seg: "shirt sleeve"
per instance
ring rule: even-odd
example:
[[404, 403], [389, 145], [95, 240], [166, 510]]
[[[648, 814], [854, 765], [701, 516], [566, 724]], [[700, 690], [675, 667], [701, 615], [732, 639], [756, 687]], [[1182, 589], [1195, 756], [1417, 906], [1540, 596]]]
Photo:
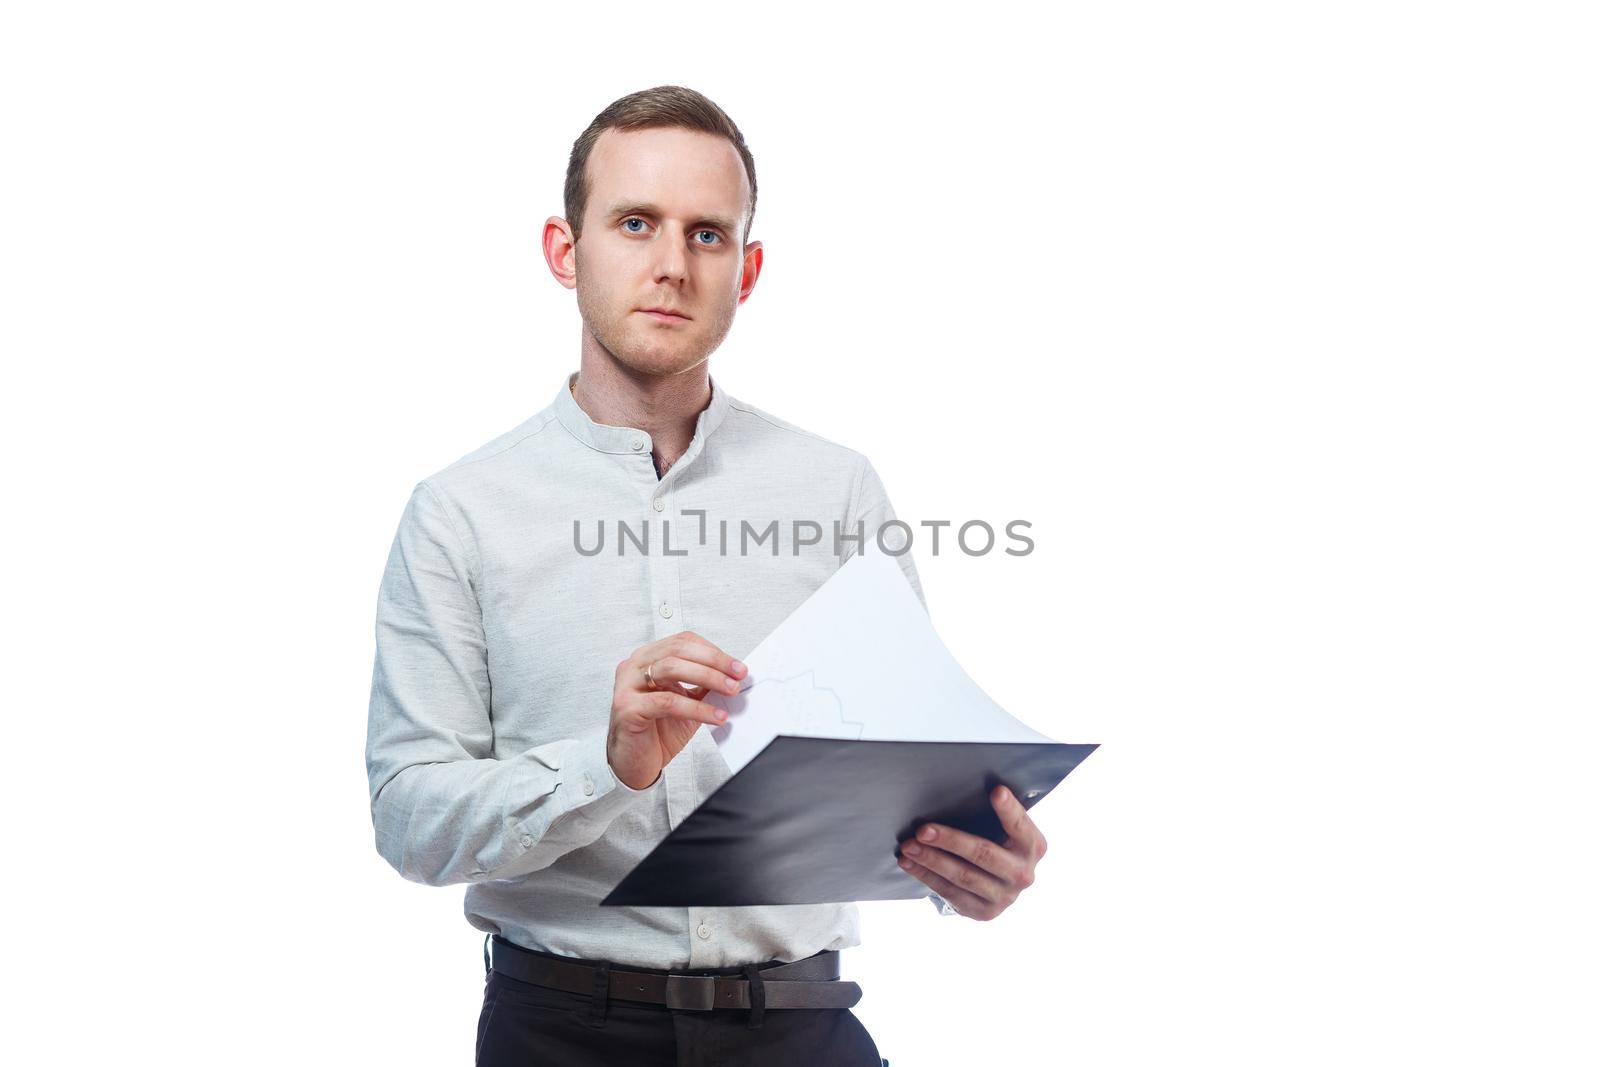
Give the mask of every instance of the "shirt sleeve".
[[857, 472], [856, 483], [844, 526], [845, 537], [841, 539], [841, 565], [860, 551], [885, 551], [895, 557], [923, 608], [927, 611], [927, 603], [913, 559], [911, 547], [914, 542], [907, 525], [898, 519], [881, 479], [869, 460], [863, 457]]
[[469, 554], [439, 497], [426, 481], [417, 484], [403, 513], [380, 584], [376, 618], [376, 649], [369, 707], [366, 761], [377, 851], [406, 879], [432, 885], [514, 878], [548, 866], [565, 853], [594, 842], [623, 810], [660, 789], [660, 779], [644, 790], [634, 790], [617, 779], [609, 767], [604, 731], [542, 744], [504, 758], [494, 757], [487, 647]]

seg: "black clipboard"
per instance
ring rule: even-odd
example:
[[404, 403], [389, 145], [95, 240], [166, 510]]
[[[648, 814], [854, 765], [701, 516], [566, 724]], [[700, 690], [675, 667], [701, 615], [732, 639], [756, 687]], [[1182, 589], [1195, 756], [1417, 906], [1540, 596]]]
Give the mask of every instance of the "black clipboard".
[[819, 903], [921, 898], [929, 889], [898, 867], [897, 848], [923, 821], [934, 821], [1003, 842], [1005, 834], [989, 800], [989, 791], [1003, 783], [1029, 808], [1057, 785], [1099, 745], [1046, 742], [978, 742], [857, 740], [779, 735], [723, 784], [662, 841], [601, 901], [602, 905], [705, 907]]

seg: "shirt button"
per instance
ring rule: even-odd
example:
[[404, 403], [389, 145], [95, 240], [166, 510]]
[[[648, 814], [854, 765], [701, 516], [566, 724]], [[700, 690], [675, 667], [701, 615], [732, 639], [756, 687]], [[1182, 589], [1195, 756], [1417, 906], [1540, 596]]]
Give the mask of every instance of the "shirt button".
[[631, 446], [634, 451], [638, 451], [642, 450], [645, 444], [644, 438], [640, 437], [636, 437], [631, 441]]
[[660, 512], [664, 510], [665, 506], [664, 499], [657, 497], [653, 500], [652, 505], [655, 511]]
[[709, 939], [711, 935], [710, 929], [705, 923], [701, 923], [697, 930], [697, 936], [703, 940]]
[[522, 845], [526, 848], [532, 846], [533, 842], [532, 836], [527, 834], [523, 834], [520, 839]]
[[660, 613], [663, 618], [670, 618], [672, 614], [672, 609], [667, 602], [663, 602], [660, 606]]
[[581, 780], [583, 794], [587, 796], [592, 796], [595, 791], [595, 786], [591, 777], [586, 773]]

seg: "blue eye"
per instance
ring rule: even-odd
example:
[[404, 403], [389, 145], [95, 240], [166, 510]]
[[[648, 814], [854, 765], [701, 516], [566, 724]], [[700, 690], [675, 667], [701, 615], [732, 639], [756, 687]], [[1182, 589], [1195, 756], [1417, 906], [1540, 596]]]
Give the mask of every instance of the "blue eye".
[[[696, 234], [710, 234], [714, 239], [714, 241], [719, 241], [721, 240], [720, 236], [715, 231], [707, 230], [701, 230]], [[700, 242], [703, 244], [710, 244], [715, 242]]]
[[[636, 217], [631, 217], [623, 221], [622, 225], [626, 228], [631, 223], [637, 222], [642, 224], [643, 220]], [[628, 232], [637, 233], [641, 231], [635, 229], [628, 229]]]

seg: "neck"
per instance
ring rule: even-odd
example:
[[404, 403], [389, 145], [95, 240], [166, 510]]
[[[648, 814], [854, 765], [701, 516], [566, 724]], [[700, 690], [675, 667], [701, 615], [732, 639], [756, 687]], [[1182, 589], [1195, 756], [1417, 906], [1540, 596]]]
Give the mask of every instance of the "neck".
[[602, 359], [584, 352], [577, 378], [571, 387], [575, 402], [596, 423], [642, 429], [651, 437], [656, 468], [662, 475], [687, 449], [692, 440], [698, 416], [711, 403], [708, 363], [704, 361], [685, 371], [670, 375], [651, 375], [638, 372], [611, 358]]

